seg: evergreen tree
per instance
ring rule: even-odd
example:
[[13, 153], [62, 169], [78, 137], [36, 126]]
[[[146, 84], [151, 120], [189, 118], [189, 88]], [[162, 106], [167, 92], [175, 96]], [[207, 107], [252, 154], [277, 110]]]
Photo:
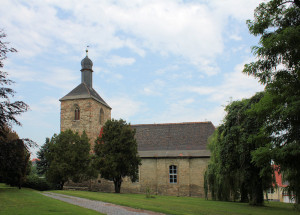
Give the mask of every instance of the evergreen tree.
[[107, 121], [103, 127], [103, 132], [100, 138], [96, 139], [95, 152], [95, 157], [96, 165], [98, 168], [102, 177], [105, 179], [110, 180], [114, 182], [115, 190], [116, 193], [120, 193], [121, 187], [122, 182], [124, 177], [130, 177], [131, 181], [136, 181], [138, 176], [138, 166], [141, 165], [141, 160], [138, 155], [137, 148], [137, 143], [134, 136], [136, 131], [132, 129], [131, 126], [121, 119], [117, 120], [112, 119]]
[[26, 144], [25, 144], [24, 140], [20, 139], [17, 134], [9, 129], [11, 128], [6, 127], [3, 131], [0, 137], [0, 181], [13, 186], [18, 186], [20, 190], [21, 187], [27, 176], [30, 172], [30, 154]]

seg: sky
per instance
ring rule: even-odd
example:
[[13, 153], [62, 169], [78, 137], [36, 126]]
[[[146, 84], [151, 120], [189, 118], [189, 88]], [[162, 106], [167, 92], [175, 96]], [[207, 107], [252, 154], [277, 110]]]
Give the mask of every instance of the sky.
[[[257, 80], [242, 73], [244, 64], [255, 60], [251, 51], [251, 47], [258, 44], [259, 38], [250, 35], [246, 22], [247, 19], [253, 19], [254, 10], [261, 1], [255, 0], [239, 1], [233, 0], [144, 0], [117, 1], [77, 0], [2, 0], [0, 10], [0, 27], [7, 35], [6, 40], [19, 52], [8, 54], [8, 58], [4, 61], [4, 70], [15, 83], [12, 87], [16, 92], [14, 100], [22, 100], [30, 106], [30, 110], [17, 118], [23, 124], [12, 128], [23, 138], [30, 138], [40, 146], [44, 144], [46, 138], [60, 132], [60, 99], [81, 83], [81, 60], [86, 56], [85, 47], [89, 46], [88, 56], [93, 62], [93, 87], [112, 108], [112, 118], [123, 119], [132, 124], [142, 124], [211, 121], [217, 127], [225, 115], [224, 108], [230, 101], [248, 98], [265, 88]], [[32, 157], [36, 156], [37, 148], [32, 150]]]

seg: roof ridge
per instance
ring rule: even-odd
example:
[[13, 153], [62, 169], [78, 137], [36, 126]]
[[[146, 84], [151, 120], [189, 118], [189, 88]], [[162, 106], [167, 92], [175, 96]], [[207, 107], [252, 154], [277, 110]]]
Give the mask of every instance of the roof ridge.
[[87, 85], [87, 84], [83, 82], [84, 85], [87, 90], [89, 95], [92, 97], [92, 95], [90, 91], [90, 89]]
[[152, 126], [161, 125], [176, 125], [191, 124], [212, 124], [212, 122], [210, 121], [206, 121], [202, 122], [187, 122], [171, 123], [161, 123], [145, 124], [133, 124], [130, 126], [141, 126], [148, 125]]

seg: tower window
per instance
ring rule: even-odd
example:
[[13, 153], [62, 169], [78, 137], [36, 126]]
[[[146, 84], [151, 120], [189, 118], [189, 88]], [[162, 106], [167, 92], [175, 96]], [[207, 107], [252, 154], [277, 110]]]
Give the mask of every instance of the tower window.
[[177, 166], [173, 165], [172, 165], [170, 166], [169, 167], [169, 182], [172, 183], [177, 183]]
[[74, 119], [76, 120], [80, 120], [80, 111], [79, 107], [76, 107], [75, 110], [75, 115]]
[[102, 108], [100, 110], [100, 114], [99, 121], [102, 126], [104, 123], [104, 112]]

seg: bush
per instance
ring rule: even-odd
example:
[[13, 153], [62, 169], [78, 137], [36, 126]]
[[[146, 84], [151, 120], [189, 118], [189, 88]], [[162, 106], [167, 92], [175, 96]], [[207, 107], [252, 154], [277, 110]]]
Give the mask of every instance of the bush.
[[37, 190], [41, 191], [50, 190], [56, 189], [56, 186], [53, 184], [49, 182], [44, 178], [42, 178], [36, 175], [29, 175], [26, 180], [26, 181], [23, 185], [23, 187], [31, 188]]

